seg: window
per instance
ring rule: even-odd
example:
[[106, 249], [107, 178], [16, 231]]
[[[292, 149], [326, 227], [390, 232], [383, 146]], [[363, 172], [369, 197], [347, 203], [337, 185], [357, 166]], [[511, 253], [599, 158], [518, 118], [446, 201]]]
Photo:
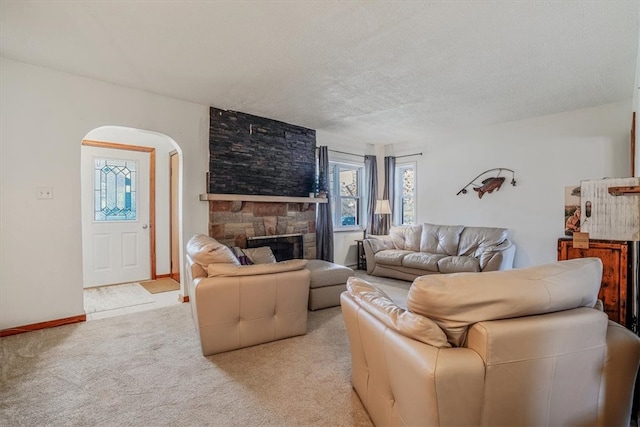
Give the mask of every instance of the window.
[[328, 178], [331, 198], [334, 229], [359, 229], [362, 225], [362, 213], [363, 167], [353, 165], [334, 163], [330, 163]]
[[94, 176], [94, 221], [111, 221], [136, 220], [136, 162], [132, 160], [95, 159]]
[[401, 224], [415, 224], [416, 220], [416, 165], [414, 163], [396, 166], [396, 186], [395, 191], [396, 199], [394, 202], [394, 217], [396, 223]]

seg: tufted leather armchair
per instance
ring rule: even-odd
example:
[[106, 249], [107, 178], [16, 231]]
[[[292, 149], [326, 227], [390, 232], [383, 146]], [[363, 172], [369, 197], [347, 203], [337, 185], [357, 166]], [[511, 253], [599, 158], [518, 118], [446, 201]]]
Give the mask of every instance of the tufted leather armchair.
[[306, 266], [306, 260], [293, 260], [269, 264], [239, 265], [231, 250], [214, 239], [204, 235], [196, 235], [187, 243], [187, 277], [193, 317], [200, 339], [202, 352], [206, 356], [307, 333], [307, 308], [309, 292], [310, 273]]
[[640, 360], [640, 339], [630, 331], [611, 321], [596, 306], [603, 265], [596, 257], [509, 271], [424, 276], [413, 282], [407, 301], [408, 310], [399, 307], [380, 290], [360, 279], [350, 278], [341, 300], [352, 356], [352, 384], [376, 426], [629, 426], [634, 385]]

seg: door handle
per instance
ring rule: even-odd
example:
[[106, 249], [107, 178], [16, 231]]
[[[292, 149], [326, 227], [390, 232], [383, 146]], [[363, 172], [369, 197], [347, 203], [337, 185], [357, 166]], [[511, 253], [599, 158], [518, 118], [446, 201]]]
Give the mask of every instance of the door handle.
[[148, 227], [148, 225], [147, 224], [143, 224], [142, 227], [143, 229], [147, 229]]

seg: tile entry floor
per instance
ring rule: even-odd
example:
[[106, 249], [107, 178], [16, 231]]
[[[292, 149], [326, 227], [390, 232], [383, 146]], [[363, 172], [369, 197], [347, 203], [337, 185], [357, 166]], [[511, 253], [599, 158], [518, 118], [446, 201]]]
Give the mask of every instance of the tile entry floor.
[[180, 293], [179, 289], [174, 291], [163, 292], [154, 294], [148, 293], [152, 301], [148, 303], [135, 305], [131, 306], [111, 309], [102, 311], [98, 311], [86, 314], [86, 319], [87, 321], [100, 319], [138, 312], [181, 303], [178, 299]]

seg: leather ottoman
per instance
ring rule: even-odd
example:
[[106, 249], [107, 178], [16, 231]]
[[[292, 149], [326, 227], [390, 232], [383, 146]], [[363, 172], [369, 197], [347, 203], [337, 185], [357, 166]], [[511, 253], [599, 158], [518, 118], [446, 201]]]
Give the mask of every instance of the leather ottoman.
[[309, 296], [308, 306], [309, 310], [316, 310], [340, 305], [340, 294], [346, 290], [346, 282], [349, 277], [354, 275], [353, 270], [348, 267], [332, 263], [327, 261], [314, 259], [316, 260], [309, 260], [306, 267], [311, 273]]

